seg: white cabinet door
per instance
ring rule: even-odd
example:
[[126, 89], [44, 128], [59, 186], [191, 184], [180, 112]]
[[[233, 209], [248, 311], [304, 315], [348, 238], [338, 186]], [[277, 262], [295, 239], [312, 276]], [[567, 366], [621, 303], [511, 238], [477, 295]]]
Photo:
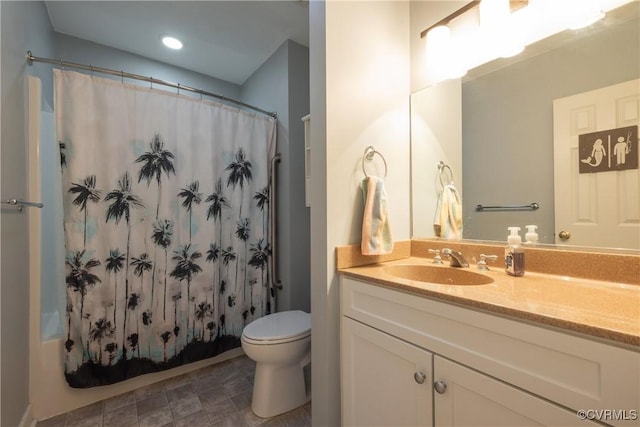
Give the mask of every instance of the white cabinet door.
[[424, 350], [348, 318], [342, 316], [342, 426], [432, 426], [432, 354]]
[[434, 356], [434, 407], [435, 425], [439, 427], [448, 426], [490, 426], [494, 427], [531, 426], [556, 426], [597, 425], [590, 421], [581, 420], [575, 412], [568, 410], [490, 377], [439, 356]]

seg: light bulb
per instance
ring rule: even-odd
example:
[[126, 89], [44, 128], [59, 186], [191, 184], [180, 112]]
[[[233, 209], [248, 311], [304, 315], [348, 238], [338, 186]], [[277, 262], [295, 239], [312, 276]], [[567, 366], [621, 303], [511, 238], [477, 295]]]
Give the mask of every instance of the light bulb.
[[427, 68], [432, 75], [435, 81], [439, 81], [447, 79], [448, 77], [446, 69], [446, 60], [451, 44], [449, 27], [445, 25], [440, 25], [429, 30], [426, 36], [426, 48]]
[[479, 5], [480, 23], [482, 27], [489, 28], [503, 25], [506, 19], [508, 19], [510, 12], [510, 7], [509, 0], [482, 0]]
[[183, 46], [182, 42], [176, 38], [170, 36], [166, 36], [162, 38], [162, 43], [167, 47], [171, 49], [178, 50], [182, 48]]

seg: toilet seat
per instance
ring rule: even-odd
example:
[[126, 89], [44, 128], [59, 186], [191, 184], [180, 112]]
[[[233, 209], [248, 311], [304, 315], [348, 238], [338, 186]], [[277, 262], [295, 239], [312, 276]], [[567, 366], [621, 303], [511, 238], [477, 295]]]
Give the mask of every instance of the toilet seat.
[[258, 319], [252, 322], [244, 328], [241, 338], [250, 343], [261, 344], [279, 344], [298, 340], [310, 336], [311, 330], [311, 316], [307, 313], [300, 310], [295, 310], [271, 314]]

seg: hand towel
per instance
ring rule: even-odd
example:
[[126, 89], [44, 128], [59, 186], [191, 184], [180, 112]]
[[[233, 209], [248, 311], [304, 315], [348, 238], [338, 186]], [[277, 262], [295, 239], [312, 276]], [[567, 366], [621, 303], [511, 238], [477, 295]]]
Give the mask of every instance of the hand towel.
[[448, 239], [462, 239], [463, 225], [461, 199], [457, 190], [453, 184], [443, 185], [443, 189], [438, 199], [434, 222], [434, 229], [436, 236]]
[[383, 179], [375, 176], [368, 176], [362, 182], [362, 189], [365, 202], [362, 229], [361, 254], [366, 255], [382, 255], [391, 253], [393, 249], [393, 243], [387, 209], [387, 199]]

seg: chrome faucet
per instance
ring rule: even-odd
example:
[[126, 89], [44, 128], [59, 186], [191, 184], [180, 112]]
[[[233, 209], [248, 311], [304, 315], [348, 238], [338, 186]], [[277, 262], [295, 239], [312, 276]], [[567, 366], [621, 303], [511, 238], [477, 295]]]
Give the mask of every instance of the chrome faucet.
[[442, 249], [442, 253], [445, 257], [450, 259], [450, 266], [453, 267], [463, 268], [470, 267], [468, 263], [461, 252], [452, 250], [447, 248]]

